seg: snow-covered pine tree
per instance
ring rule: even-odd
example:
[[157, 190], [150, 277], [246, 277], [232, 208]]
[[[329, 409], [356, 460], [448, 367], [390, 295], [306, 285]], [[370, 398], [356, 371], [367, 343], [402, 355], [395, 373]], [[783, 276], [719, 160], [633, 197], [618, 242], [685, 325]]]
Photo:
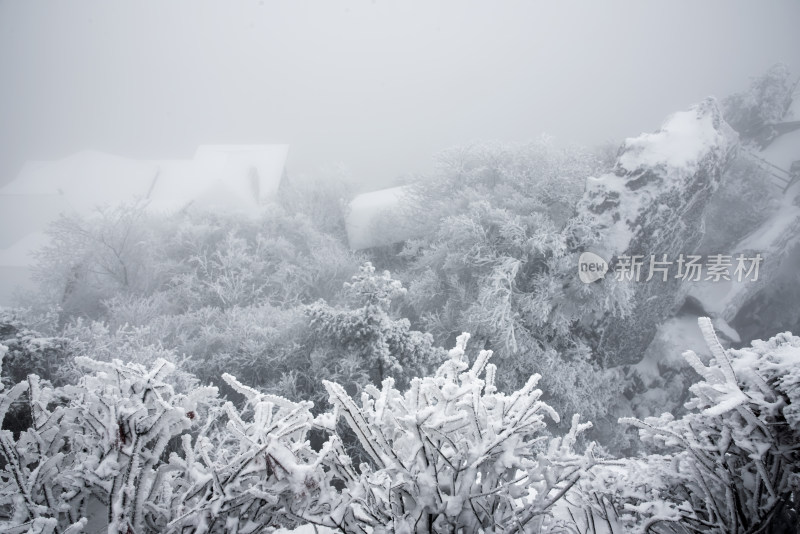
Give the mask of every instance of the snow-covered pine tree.
[[344, 288], [350, 306], [346, 308], [332, 306], [321, 300], [307, 307], [305, 312], [309, 315], [312, 329], [317, 333], [319, 340], [332, 346], [345, 357], [354, 357], [364, 370], [368, 372], [373, 383], [381, 383], [386, 376], [393, 375], [399, 380], [404, 382], [416, 373], [424, 373], [434, 368], [437, 361], [445, 351], [433, 345], [433, 337], [429, 334], [412, 330], [408, 319], [394, 319], [390, 313], [393, 300], [405, 294], [406, 290], [400, 281], [392, 278], [388, 270], [377, 274], [371, 262], [366, 262]]

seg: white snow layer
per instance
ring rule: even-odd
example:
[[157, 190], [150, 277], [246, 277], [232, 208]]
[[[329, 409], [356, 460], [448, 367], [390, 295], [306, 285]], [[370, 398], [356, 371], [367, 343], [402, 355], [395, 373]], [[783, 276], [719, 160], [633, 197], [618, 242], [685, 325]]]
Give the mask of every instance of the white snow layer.
[[[686, 179], [695, 173], [701, 160], [715, 150], [727, 148], [730, 142], [724, 128], [714, 128], [714, 113], [708, 109], [708, 103], [703, 103], [688, 110], [671, 115], [656, 133], [647, 133], [626, 140], [618, 164], [627, 173], [621, 176], [611, 172], [598, 178], [588, 178], [587, 193], [596, 199], [613, 199], [618, 206], [612, 213], [620, 218], [612, 220], [608, 214], [604, 226], [608, 227], [604, 234], [604, 251], [609, 258], [626, 250], [636, 230], [635, 222], [645, 207], [652, 205], [652, 199], [666, 191], [685, 186]], [[660, 171], [661, 180], [652, 180], [636, 188], [629, 187], [630, 182], [638, 178], [634, 171], [647, 168]]]
[[643, 134], [635, 138], [626, 139], [624, 152], [621, 156], [619, 162], [627, 171], [634, 171], [644, 166], [651, 167], [665, 166], [683, 168], [692, 171], [696, 170], [697, 165], [711, 148], [724, 143], [723, 134], [714, 127], [712, 114], [698, 115], [698, 110], [693, 108], [687, 111], [679, 112], [671, 115], [657, 132]]

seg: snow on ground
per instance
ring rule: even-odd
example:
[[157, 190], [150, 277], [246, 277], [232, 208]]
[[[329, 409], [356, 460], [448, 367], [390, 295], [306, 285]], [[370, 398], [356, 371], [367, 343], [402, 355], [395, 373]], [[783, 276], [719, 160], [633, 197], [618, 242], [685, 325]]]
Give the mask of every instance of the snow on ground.
[[713, 282], [709, 281], [705, 282], [687, 282], [690, 286], [688, 294], [699, 302], [707, 313], [715, 317], [721, 315], [727, 306], [729, 297], [733, 292], [732, 285], [735, 283], [729, 280], [720, 279], [719, 281]]
[[[745, 253], [750, 257], [756, 252], [762, 253], [764, 269], [770, 268], [769, 262], [781, 260], [776, 256], [787, 250], [788, 241], [794, 239], [800, 226], [800, 208], [795, 203], [800, 194], [800, 184], [794, 184], [783, 196], [775, 212], [760, 226], [739, 242], [733, 250], [734, 254]], [[720, 281], [694, 284], [689, 291], [689, 295], [697, 299], [707, 312], [717, 317], [724, 317], [730, 320], [730, 316], [748, 290], [750, 282]], [[776, 139], [764, 150], [757, 153], [758, 157], [788, 172], [793, 162], [800, 159], [800, 129], [781, 136]], [[785, 120], [800, 120], [800, 95], [796, 95]]]

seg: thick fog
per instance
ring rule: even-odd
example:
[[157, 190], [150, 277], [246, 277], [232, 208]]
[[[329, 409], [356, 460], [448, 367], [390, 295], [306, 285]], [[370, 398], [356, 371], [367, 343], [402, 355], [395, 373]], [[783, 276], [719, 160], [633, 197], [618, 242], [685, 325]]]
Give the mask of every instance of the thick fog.
[[385, 1], [307, 2], [107, 1], [35, 2], [2, 0], [0, 8], [0, 185], [12, 179], [25, 161], [56, 159], [86, 148], [137, 158], [190, 158], [199, 143], [290, 143], [289, 172], [308, 174], [341, 167], [357, 181], [378, 187], [404, 174], [428, 170], [433, 153], [475, 140], [527, 141], [547, 132], [562, 143], [596, 144], [654, 130], [666, 115], [711, 95], [725, 96], [773, 63], [784, 62], [795, 72], [800, 71], [800, 4], [794, 1], [754, 2], [581, 2], [564, 7], [554, 2], [389, 2]]
[[800, 532], [800, 5], [792, 1], [446, 1], [0, 0], [0, 532], [38, 534], [335, 534], [630, 534], [787, 534]]

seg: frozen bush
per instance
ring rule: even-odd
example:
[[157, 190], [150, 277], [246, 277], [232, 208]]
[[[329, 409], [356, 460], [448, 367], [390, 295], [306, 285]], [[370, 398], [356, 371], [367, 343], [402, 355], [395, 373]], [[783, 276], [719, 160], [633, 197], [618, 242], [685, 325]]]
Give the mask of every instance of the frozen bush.
[[691, 412], [678, 419], [669, 413], [643, 420], [627, 419], [621, 421], [638, 427], [642, 441], [659, 452], [636, 458], [622, 460], [617, 467], [597, 470], [582, 482], [582, 501], [600, 516], [613, 509], [612, 515], [629, 531], [652, 532], [752, 533], [761, 532], [791, 532], [797, 525], [800, 500], [800, 356], [800, 338], [782, 333], [767, 341], [754, 341], [751, 347], [727, 351], [720, 345], [709, 319], [701, 318], [699, 323], [713, 358], [706, 366], [692, 350], [683, 355], [703, 379], [690, 387], [693, 396], [686, 406]]
[[498, 392], [494, 382], [496, 367], [488, 362], [492, 352], [483, 350], [470, 368], [464, 351], [469, 335], [463, 333], [448, 358], [433, 376], [413, 379], [405, 393], [395, 390], [393, 378], [384, 379], [381, 390], [369, 385], [362, 395], [360, 407], [337, 383], [324, 382], [334, 408], [333, 419], [343, 418], [355, 433], [371, 459], [371, 463], [362, 463], [357, 472], [346, 460], [338, 464], [349, 498], [347, 509], [341, 509], [333, 522], [345, 531], [399, 532], [533, 532], [545, 523], [554, 505], [594, 463], [590, 446], [583, 455], [575, 451], [576, 436], [592, 424], [579, 424], [577, 415], [573, 418], [571, 430], [564, 437], [552, 438], [546, 434], [545, 415], [558, 422], [558, 415], [540, 399], [541, 391], [535, 388], [539, 375], [531, 376], [523, 388], [508, 395]]
[[[297, 404], [278, 397], [260, 394], [228, 375], [223, 378], [248, 400], [241, 411], [228, 402], [222, 406], [215, 387], [198, 387], [180, 393], [165, 381], [175, 366], [160, 359], [149, 369], [137, 364], [107, 363], [80, 357], [76, 360], [89, 373], [76, 384], [53, 389], [34, 375], [0, 394], [0, 419], [15, 401], [29, 404], [33, 424], [16, 438], [7, 430], [0, 431], [0, 452], [5, 466], [0, 476], [0, 505], [11, 511], [2, 528], [10, 532], [79, 532], [89, 519], [105, 518], [108, 533], [138, 533], [201, 532], [256, 532], [275, 526], [297, 524], [299, 513], [310, 513], [327, 502], [320, 495], [325, 487], [320, 456], [309, 448], [305, 437], [312, 420], [307, 402]], [[332, 449], [328, 444], [321, 455]]]

